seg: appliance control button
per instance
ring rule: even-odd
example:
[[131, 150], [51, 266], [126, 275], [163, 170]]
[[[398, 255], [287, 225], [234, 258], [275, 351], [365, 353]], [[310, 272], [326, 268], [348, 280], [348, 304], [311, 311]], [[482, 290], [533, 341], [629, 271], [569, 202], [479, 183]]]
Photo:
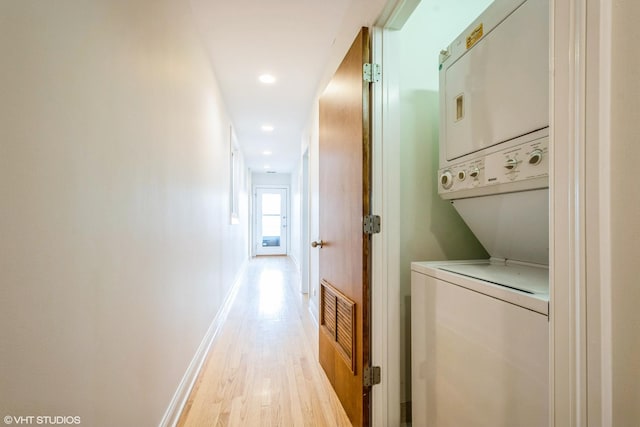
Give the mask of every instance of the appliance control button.
[[460, 181], [464, 181], [466, 177], [466, 172], [463, 170], [462, 170], [457, 173], [457, 176]]
[[477, 178], [479, 175], [479, 168], [475, 167], [470, 171], [469, 175], [473, 178]]
[[448, 171], [443, 172], [441, 176], [440, 177], [440, 182], [443, 188], [445, 189], [449, 189], [452, 187], [453, 183], [453, 176], [451, 172], [452, 171], [446, 170]]
[[505, 164], [505, 168], [511, 171], [512, 170], [514, 170], [517, 166], [518, 161], [514, 158], [508, 158]]
[[528, 163], [535, 166], [541, 163], [543, 155], [542, 151], [540, 149], [536, 149], [530, 154], [529, 158]]

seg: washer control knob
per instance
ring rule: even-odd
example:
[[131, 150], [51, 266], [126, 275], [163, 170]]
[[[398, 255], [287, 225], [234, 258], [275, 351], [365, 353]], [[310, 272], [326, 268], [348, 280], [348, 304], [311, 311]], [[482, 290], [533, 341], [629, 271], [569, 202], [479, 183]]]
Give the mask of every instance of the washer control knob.
[[466, 172], [463, 170], [462, 170], [458, 172], [457, 175], [458, 180], [463, 181], [466, 179]]
[[480, 172], [478, 167], [473, 167], [475, 168], [472, 168], [469, 174], [472, 178], [477, 178], [479, 176], [479, 172]]
[[542, 160], [543, 154], [542, 150], [538, 149], [536, 149], [530, 154], [529, 158], [528, 163], [535, 166], [536, 165], [540, 164]]
[[504, 167], [508, 170], [510, 171], [514, 170], [517, 166], [518, 161], [514, 158], [508, 158], [506, 162]]
[[440, 183], [444, 189], [448, 189], [447, 190], [451, 188], [453, 184], [453, 176], [450, 170], [447, 170], [441, 174], [440, 179]]

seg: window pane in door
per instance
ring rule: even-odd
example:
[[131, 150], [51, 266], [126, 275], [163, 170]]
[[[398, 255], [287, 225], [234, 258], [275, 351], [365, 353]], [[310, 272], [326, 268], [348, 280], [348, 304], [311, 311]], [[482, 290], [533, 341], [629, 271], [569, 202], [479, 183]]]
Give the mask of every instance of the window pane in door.
[[281, 194], [262, 194], [262, 211], [263, 215], [281, 215]]
[[280, 215], [263, 215], [262, 220], [262, 246], [280, 246], [281, 226], [281, 220]]
[[262, 194], [262, 247], [276, 247], [280, 246], [281, 228], [281, 194]]

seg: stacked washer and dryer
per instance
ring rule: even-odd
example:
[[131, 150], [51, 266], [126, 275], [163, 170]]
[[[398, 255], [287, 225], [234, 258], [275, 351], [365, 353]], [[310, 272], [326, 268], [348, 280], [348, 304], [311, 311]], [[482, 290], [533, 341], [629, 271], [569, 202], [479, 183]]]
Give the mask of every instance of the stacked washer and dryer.
[[451, 203], [490, 255], [489, 260], [412, 262], [411, 307], [412, 329], [412, 423], [420, 427], [460, 427], [481, 426], [538, 427], [548, 425], [549, 377], [549, 192], [548, 185], [549, 157], [549, 25], [548, 0], [495, 0], [440, 56], [440, 150], [439, 195]]

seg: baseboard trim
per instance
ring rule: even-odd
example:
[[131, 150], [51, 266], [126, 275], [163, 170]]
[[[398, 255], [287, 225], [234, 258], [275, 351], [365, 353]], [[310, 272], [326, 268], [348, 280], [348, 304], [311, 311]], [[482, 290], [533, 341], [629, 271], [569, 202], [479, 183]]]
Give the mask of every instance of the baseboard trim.
[[319, 327], [318, 312], [318, 307], [312, 299], [309, 299], [308, 309], [311, 315], [312, 320], [317, 328]]
[[245, 260], [238, 272], [231, 288], [221, 308], [210, 325], [203, 339], [185, 373], [158, 427], [175, 427], [178, 422], [208, 354], [212, 344], [219, 332], [226, 319], [237, 294], [239, 288], [247, 266], [247, 261]]
[[291, 253], [288, 254], [289, 257], [293, 262], [296, 268], [299, 273], [301, 272], [301, 267], [296, 256]]

